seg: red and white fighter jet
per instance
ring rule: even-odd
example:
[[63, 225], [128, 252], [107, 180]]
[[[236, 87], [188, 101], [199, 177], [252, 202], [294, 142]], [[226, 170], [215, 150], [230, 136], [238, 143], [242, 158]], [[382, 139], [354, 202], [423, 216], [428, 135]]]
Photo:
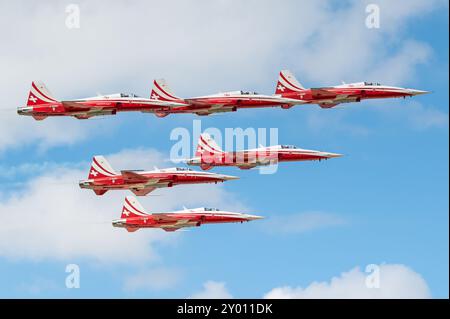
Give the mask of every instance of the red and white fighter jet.
[[280, 162], [323, 160], [343, 156], [340, 154], [303, 149], [288, 145], [278, 145], [246, 150], [235, 152], [224, 152], [216, 142], [212, 138], [208, 133], [202, 133], [199, 138], [196, 152], [194, 157], [186, 161], [187, 165], [199, 166], [204, 170], [208, 170], [215, 166], [235, 166], [241, 169], [250, 169], [257, 166], [278, 164], [276, 163]]
[[42, 120], [50, 116], [72, 116], [78, 119], [87, 119], [94, 116], [105, 115], [114, 115], [118, 112], [132, 111], [149, 112], [155, 112], [170, 107], [183, 106], [183, 104], [140, 97], [134, 94], [120, 93], [73, 100], [60, 101], [53, 97], [44, 84], [40, 82], [33, 82], [30, 90], [26, 107], [19, 107], [17, 111], [19, 115], [28, 115], [37, 120]]
[[213, 208], [206, 208], [186, 209], [179, 211], [164, 213], [147, 213], [134, 196], [126, 196], [122, 211], [121, 218], [116, 220], [112, 221], [112, 226], [125, 228], [129, 232], [133, 232], [143, 228], [160, 228], [166, 231], [175, 231], [181, 228], [200, 226], [203, 224], [230, 223], [237, 222], [241, 223], [264, 218], [260, 216], [224, 211]]
[[338, 85], [338, 86], [314, 88], [305, 89], [289, 70], [284, 70], [280, 72], [276, 88], [275, 96], [286, 98], [290, 100], [297, 100], [299, 104], [317, 104], [323, 108], [331, 108], [341, 103], [358, 102], [365, 99], [375, 99], [409, 97], [429, 93], [428, 91], [382, 85], [380, 83], [362, 82]]
[[178, 167], [163, 169], [155, 169], [151, 171], [145, 171], [123, 170], [119, 173], [115, 172], [103, 156], [94, 156], [87, 180], [79, 181], [79, 187], [85, 189], [91, 189], [98, 195], [102, 195], [109, 190], [119, 190], [128, 189], [138, 196], [144, 196], [151, 192], [157, 188], [171, 187], [177, 185], [188, 184], [215, 183], [238, 179], [238, 177], [204, 172], [198, 171], [194, 171], [188, 168], [182, 168]]
[[215, 113], [232, 112], [242, 108], [276, 107], [289, 108], [298, 103], [298, 100], [272, 95], [263, 95], [255, 92], [235, 91], [226, 92], [197, 97], [187, 98], [181, 98], [175, 95], [168, 86], [164, 79], [155, 80], [151, 94], [151, 98], [158, 101], [162, 101], [168, 103], [174, 103], [163, 110], [159, 110], [154, 113], [160, 118], [172, 113], [193, 113], [202, 116], [209, 115]]

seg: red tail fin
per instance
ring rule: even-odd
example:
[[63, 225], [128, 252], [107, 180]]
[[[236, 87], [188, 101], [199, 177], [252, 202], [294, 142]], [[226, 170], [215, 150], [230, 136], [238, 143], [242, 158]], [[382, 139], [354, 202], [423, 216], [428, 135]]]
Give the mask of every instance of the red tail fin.
[[41, 104], [46, 104], [59, 102], [54, 98], [53, 99], [52, 95], [46, 87], [42, 82], [34, 82], [33, 80], [32, 85], [29, 94], [27, 102], [27, 106], [33, 106]]
[[125, 199], [124, 204], [122, 210], [121, 218], [138, 217], [147, 216], [149, 215], [137, 200], [135, 197], [131, 196], [127, 196]]
[[153, 88], [152, 89], [150, 98], [153, 99], [162, 101], [173, 102], [183, 102], [183, 99], [178, 97], [172, 93], [169, 87], [164, 79], [156, 79], [158, 80], [154, 80]]
[[275, 94], [283, 94], [303, 91], [305, 88], [300, 84], [292, 73], [288, 70], [282, 70], [279, 75], [279, 76], [276, 88]]
[[104, 177], [111, 177], [117, 175], [118, 175], [112, 168], [111, 166], [106, 160], [103, 156], [94, 156], [93, 159], [89, 173], [88, 178], [90, 179], [94, 179]]
[[204, 133], [200, 135], [196, 151], [195, 156], [198, 157], [202, 156], [202, 154], [206, 153], [209, 155], [223, 154], [223, 150], [220, 147], [208, 133]]

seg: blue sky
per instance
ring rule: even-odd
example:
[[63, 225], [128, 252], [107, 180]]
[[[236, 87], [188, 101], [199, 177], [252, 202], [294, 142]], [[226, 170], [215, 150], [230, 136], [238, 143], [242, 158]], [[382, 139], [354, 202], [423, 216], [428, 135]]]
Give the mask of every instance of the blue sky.
[[[161, 4], [138, 2], [134, 5], [80, 2], [80, 29], [67, 29], [64, 24], [65, 3], [16, 4], [0, 22], [0, 31], [9, 44], [1, 48], [0, 66], [7, 71], [0, 77], [4, 95], [9, 97], [0, 115], [0, 214], [4, 222], [0, 229], [0, 297], [155, 297], [224, 296], [260, 298], [279, 287], [289, 287], [292, 296], [303, 296], [299, 287], [311, 294], [313, 281], [330, 283], [313, 297], [322, 297], [337, 287], [346, 287], [345, 277], [362, 275], [367, 264], [380, 264], [406, 282], [381, 280], [381, 290], [400, 291], [419, 289], [418, 296], [448, 297], [449, 268], [448, 197], [448, 2], [416, 1], [371, 1], [380, 5], [381, 29], [367, 29], [363, 23], [366, 15], [364, 2], [285, 2], [284, 6], [212, 2], [204, 7], [204, 14], [219, 12], [215, 19], [205, 18], [211, 27], [205, 28], [195, 8], [183, 3]], [[77, 181], [86, 177], [92, 155], [105, 154], [118, 169], [173, 165], [167, 161], [173, 142], [169, 138], [172, 129], [183, 127], [191, 131], [195, 115], [170, 116], [161, 119], [145, 114], [125, 114], [98, 120], [50, 119], [40, 122], [16, 116], [13, 108], [24, 104], [31, 80], [43, 79], [57, 98], [76, 98], [128, 90], [147, 97], [153, 78], [166, 77], [176, 94], [185, 97], [212, 93], [222, 90], [246, 89], [272, 94], [279, 69], [291, 69], [306, 87], [367, 80], [432, 91], [434, 93], [409, 99], [356, 103], [325, 111], [316, 106], [299, 106], [289, 110], [271, 109], [248, 110], [201, 118], [203, 128], [278, 128], [279, 143], [345, 154], [342, 158], [321, 162], [280, 164], [276, 174], [268, 175], [228, 168], [214, 170], [242, 178], [215, 187], [194, 186], [160, 190], [140, 201], [147, 210], [167, 210], [190, 206], [214, 205], [224, 209], [237, 209], [266, 216], [266, 220], [240, 225], [212, 225], [177, 234], [148, 230], [130, 234], [109, 224], [119, 213], [125, 192], [107, 193], [103, 198], [78, 188]], [[65, 288], [65, 265], [76, 263], [81, 269], [81, 288]], [[169, 24], [159, 12], [175, 15]], [[429, 293], [417, 288], [416, 281], [427, 286]], [[293, 225], [290, 229], [274, 227], [282, 223]], [[342, 279], [331, 284], [333, 276]], [[248, 10], [256, 11], [247, 19]]]

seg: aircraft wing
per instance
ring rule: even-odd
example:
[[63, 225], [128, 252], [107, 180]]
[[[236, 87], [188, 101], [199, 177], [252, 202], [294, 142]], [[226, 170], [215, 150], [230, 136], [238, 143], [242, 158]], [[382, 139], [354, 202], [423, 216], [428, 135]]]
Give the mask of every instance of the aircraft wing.
[[61, 102], [65, 109], [69, 110], [73, 109], [77, 109], [77, 110], [81, 109], [86, 110], [96, 109], [96, 107], [91, 106], [76, 102], [70, 101], [63, 101]]
[[337, 97], [337, 94], [333, 92], [323, 88], [311, 88], [311, 90], [312, 98], [317, 99], [332, 99]]
[[[164, 107], [165, 106], [169, 107], [171, 109], [184, 108], [188, 106], [188, 104], [184, 103], [174, 102], [164, 101], [165, 103]], [[158, 99], [157, 101], [159, 101]]]
[[[161, 226], [162, 229], [169, 232], [178, 230], [180, 228], [192, 226], [192, 222], [188, 219], [179, 219], [181, 220], [177, 220], [176, 223], [175, 223], [171, 225], [167, 225]], [[165, 215], [163, 214], [151, 214], [154, 215]], [[174, 218], [175, 220], [177, 219], [175, 218]]]
[[133, 171], [123, 170], [121, 172], [122, 176], [126, 182], [131, 183], [147, 183], [151, 181], [152, 181], [156, 184], [159, 180], [158, 179], [154, 179], [152, 180], [145, 176], [137, 173]]
[[336, 95], [333, 99], [331, 99], [328, 101], [323, 101], [319, 103], [318, 103], [321, 108], [331, 108], [341, 103], [354, 102], [358, 99], [350, 95], [344, 94], [338, 94], [340, 95]]
[[211, 103], [209, 102], [204, 101], [195, 99], [185, 99], [185, 101], [189, 104], [197, 106], [205, 106], [203, 107], [211, 106]]
[[233, 111], [233, 107], [229, 106], [220, 105], [218, 104], [213, 104], [215, 105], [210, 105], [209, 108], [194, 111], [192, 112], [200, 116], [221, 113], [229, 112]]
[[163, 213], [152, 213], [151, 216], [152, 216], [154, 220], [158, 221], [173, 222], [177, 222], [179, 219], [176, 217], [175, 216]]
[[276, 151], [264, 151], [257, 153], [253, 152], [255, 151], [250, 152], [246, 150], [244, 151], [238, 151], [233, 153], [234, 157], [238, 163], [239, 162], [244, 161], [245, 166], [246, 164], [253, 165], [257, 163], [264, 163], [272, 161], [277, 161], [278, 159], [278, 152]]
[[223, 108], [225, 105], [229, 104], [229, 101], [223, 101], [223, 102], [219, 100], [213, 102], [200, 100], [194, 99], [186, 99], [185, 101], [189, 104], [201, 109], [205, 110], [205, 109], [214, 111], [215, 110]]

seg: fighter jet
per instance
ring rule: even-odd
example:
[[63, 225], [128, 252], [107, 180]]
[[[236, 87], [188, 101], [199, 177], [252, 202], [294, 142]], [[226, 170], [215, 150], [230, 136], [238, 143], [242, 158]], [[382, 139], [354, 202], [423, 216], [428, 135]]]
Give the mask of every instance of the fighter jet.
[[191, 113], [203, 116], [215, 113], [232, 112], [238, 109], [243, 108], [276, 107], [288, 108], [300, 102], [296, 99], [291, 99], [283, 97], [271, 95], [263, 95], [255, 92], [239, 91], [232, 91], [203, 96], [188, 98], [181, 98], [175, 95], [171, 90], [164, 79], [154, 80], [153, 88], [151, 94], [151, 98], [155, 100], [175, 104], [167, 106], [164, 110], [158, 110], [154, 112], [157, 117], [164, 117], [173, 113]]
[[164, 213], [147, 213], [134, 196], [126, 196], [122, 211], [121, 218], [111, 222], [114, 227], [123, 227], [129, 232], [133, 232], [143, 228], [160, 228], [168, 232], [175, 231], [181, 228], [200, 226], [203, 224], [228, 223], [239, 222], [241, 223], [264, 218], [260, 216], [224, 211], [214, 208], [206, 208], [186, 209], [179, 211]]
[[128, 189], [138, 196], [144, 196], [151, 192], [157, 188], [170, 187], [177, 185], [188, 184], [215, 183], [238, 179], [238, 177], [197, 171], [186, 168], [176, 167], [172, 168], [160, 169], [156, 168], [150, 171], [123, 170], [117, 174], [103, 156], [94, 156], [87, 180], [79, 181], [79, 187], [85, 189], [91, 189], [98, 195], [102, 195], [109, 190], [119, 190]]
[[59, 101], [52, 95], [43, 83], [39, 82], [33, 82], [28, 96], [27, 105], [23, 107], [19, 107], [17, 111], [19, 115], [28, 115], [37, 120], [42, 120], [50, 116], [71, 116], [80, 119], [87, 119], [94, 116], [105, 115], [114, 115], [118, 112], [133, 111], [148, 112], [152, 112], [169, 107], [182, 106], [185, 104], [169, 102], [154, 100], [156, 99], [143, 98], [131, 93], [121, 93], [106, 95], [102, 95], [81, 99]]
[[317, 104], [323, 108], [331, 108], [341, 103], [358, 102], [365, 99], [374, 99], [408, 97], [429, 93], [426, 91], [383, 85], [379, 83], [365, 82], [360, 82], [340, 85], [329, 87], [312, 88], [308, 89], [304, 88], [289, 70], [284, 70], [280, 72], [274, 96], [286, 98], [290, 100], [297, 100], [299, 104]]
[[212, 138], [208, 133], [202, 133], [199, 138], [196, 152], [194, 157], [185, 161], [189, 165], [199, 166], [204, 170], [208, 170], [215, 166], [235, 166], [241, 169], [250, 169], [257, 166], [277, 164], [279, 162], [300, 161], [325, 160], [330, 158], [334, 158], [342, 156], [341, 154], [331, 153], [312, 150], [301, 149], [291, 145], [278, 145], [246, 150], [235, 152], [224, 152], [216, 142]]

